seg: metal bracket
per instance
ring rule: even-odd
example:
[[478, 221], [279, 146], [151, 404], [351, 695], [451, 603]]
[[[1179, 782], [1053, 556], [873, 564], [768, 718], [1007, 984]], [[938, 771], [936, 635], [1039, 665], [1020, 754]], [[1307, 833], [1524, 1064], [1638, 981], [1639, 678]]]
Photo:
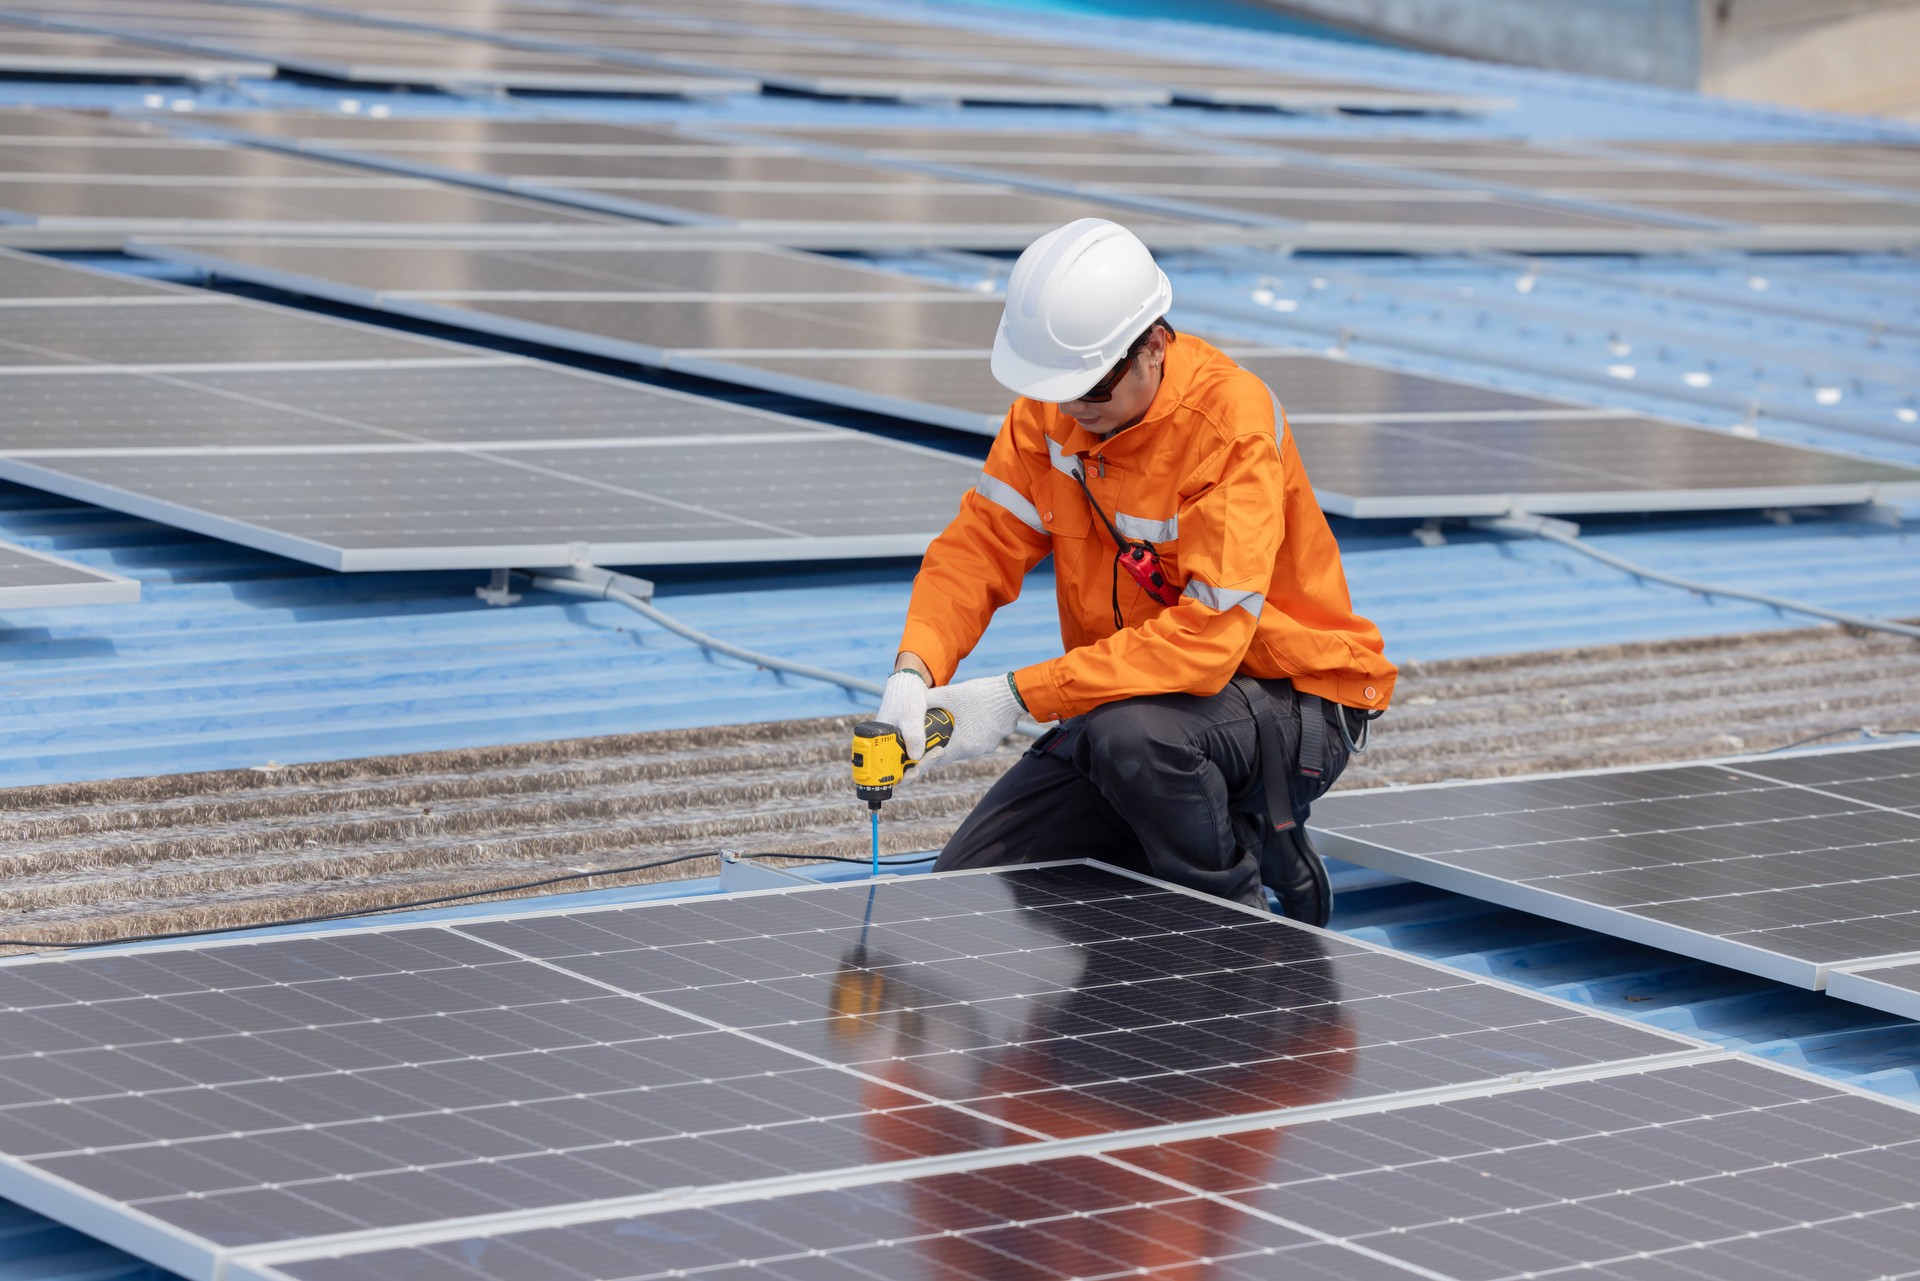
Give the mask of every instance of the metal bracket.
[[1843, 506], [1833, 509], [1833, 515], [1845, 520], [1876, 524], [1898, 529], [1903, 527], [1903, 511], [1899, 505], [1876, 500], [1870, 500], [1862, 503]]
[[611, 590], [616, 590], [644, 601], [651, 601], [655, 585], [649, 580], [604, 569], [580, 561], [566, 566], [520, 571], [527, 574], [573, 581], [590, 586], [604, 594]]
[[753, 859], [744, 858], [732, 851], [722, 849], [719, 876], [722, 893], [770, 889], [789, 889], [801, 886], [814, 887], [820, 883], [790, 870], [766, 865]]
[[474, 589], [476, 596], [490, 606], [500, 607], [509, 606], [520, 601], [523, 597], [510, 589], [510, 571], [506, 569], [494, 569], [491, 573], [488, 585]]
[[1411, 531], [1412, 537], [1424, 547], [1440, 547], [1448, 544], [1440, 518], [1430, 518]]
[[1471, 527], [1510, 535], [1530, 537], [1545, 536], [1577, 538], [1581, 529], [1577, 523], [1561, 519], [1542, 516], [1515, 509], [1504, 515], [1495, 517], [1472, 517], [1468, 522]]

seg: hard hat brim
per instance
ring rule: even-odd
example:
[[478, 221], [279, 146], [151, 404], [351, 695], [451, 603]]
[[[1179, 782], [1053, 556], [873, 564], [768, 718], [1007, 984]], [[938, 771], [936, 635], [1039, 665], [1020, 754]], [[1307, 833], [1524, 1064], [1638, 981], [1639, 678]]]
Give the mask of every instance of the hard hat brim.
[[1059, 403], [1074, 400], [1092, 388], [1107, 372], [1106, 367], [1087, 370], [1065, 370], [1028, 361], [1017, 354], [1007, 341], [1004, 323], [996, 335], [990, 361], [991, 373], [1000, 384], [1017, 395], [1042, 402]]

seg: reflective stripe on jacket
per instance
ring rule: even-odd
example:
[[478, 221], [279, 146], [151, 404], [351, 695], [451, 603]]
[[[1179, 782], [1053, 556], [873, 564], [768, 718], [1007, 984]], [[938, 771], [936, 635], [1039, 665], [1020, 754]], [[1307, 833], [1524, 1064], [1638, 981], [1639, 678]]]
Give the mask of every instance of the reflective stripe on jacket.
[[[1140, 423], [1104, 438], [1088, 433], [1051, 403], [1015, 400], [974, 490], [963, 496], [958, 516], [930, 546], [916, 581], [900, 648], [920, 655], [943, 684], [977, 642], [994, 612], [1017, 595], [1025, 574], [1052, 552], [1065, 655], [1015, 673], [1020, 694], [1037, 720], [1074, 716], [1116, 699], [1169, 692], [1215, 694], [1239, 671], [1261, 678], [1292, 678], [1297, 688], [1358, 708], [1385, 708], [1397, 674], [1375, 625], [1354, 613], [1338, 551], [1290, 435], [1267, 386], [1203, 340], [1182, 334], [1168, 348], [1161, 387]], [[1121, 573], [1118, 600], [1124, 627], [1113, 622], [1114, 544], [1072, 474], [1076, 467], [1124, 537], [1152, 542], [1182, 594], [1177, 604], [1164, 607]]]

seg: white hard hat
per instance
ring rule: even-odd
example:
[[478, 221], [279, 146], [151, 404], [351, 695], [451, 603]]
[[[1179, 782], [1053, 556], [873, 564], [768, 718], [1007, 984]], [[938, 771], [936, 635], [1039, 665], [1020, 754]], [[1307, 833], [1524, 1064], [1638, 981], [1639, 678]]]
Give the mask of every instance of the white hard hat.
[[1024, 250], [1010, 274], [1005, 305], [992, 352], [991, 371], [1000, 383], [1019, 395], [1046, 402], [1069, 402], [1094, 386], [1127, 352], [1132, 343], [1171, 307], [1171, 284], [1142, 242], [1123, 226], [1105, 219], [1084, 218], [1045, 234]]

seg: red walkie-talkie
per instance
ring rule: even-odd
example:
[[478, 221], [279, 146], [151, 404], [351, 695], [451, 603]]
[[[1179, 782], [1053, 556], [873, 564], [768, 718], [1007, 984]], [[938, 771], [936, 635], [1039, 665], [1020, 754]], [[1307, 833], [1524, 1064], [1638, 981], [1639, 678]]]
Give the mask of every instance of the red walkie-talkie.
[[1151, 597], [1163, 605], [1172, 606], [1180, 600], [1181, 588], [1167, 580], [1158, 552], [1150, 542], [1125, 538], [1091, 493], [1082, 468], [1076, 467], [1072, 473], [1118, 548], [1117, 564]]

